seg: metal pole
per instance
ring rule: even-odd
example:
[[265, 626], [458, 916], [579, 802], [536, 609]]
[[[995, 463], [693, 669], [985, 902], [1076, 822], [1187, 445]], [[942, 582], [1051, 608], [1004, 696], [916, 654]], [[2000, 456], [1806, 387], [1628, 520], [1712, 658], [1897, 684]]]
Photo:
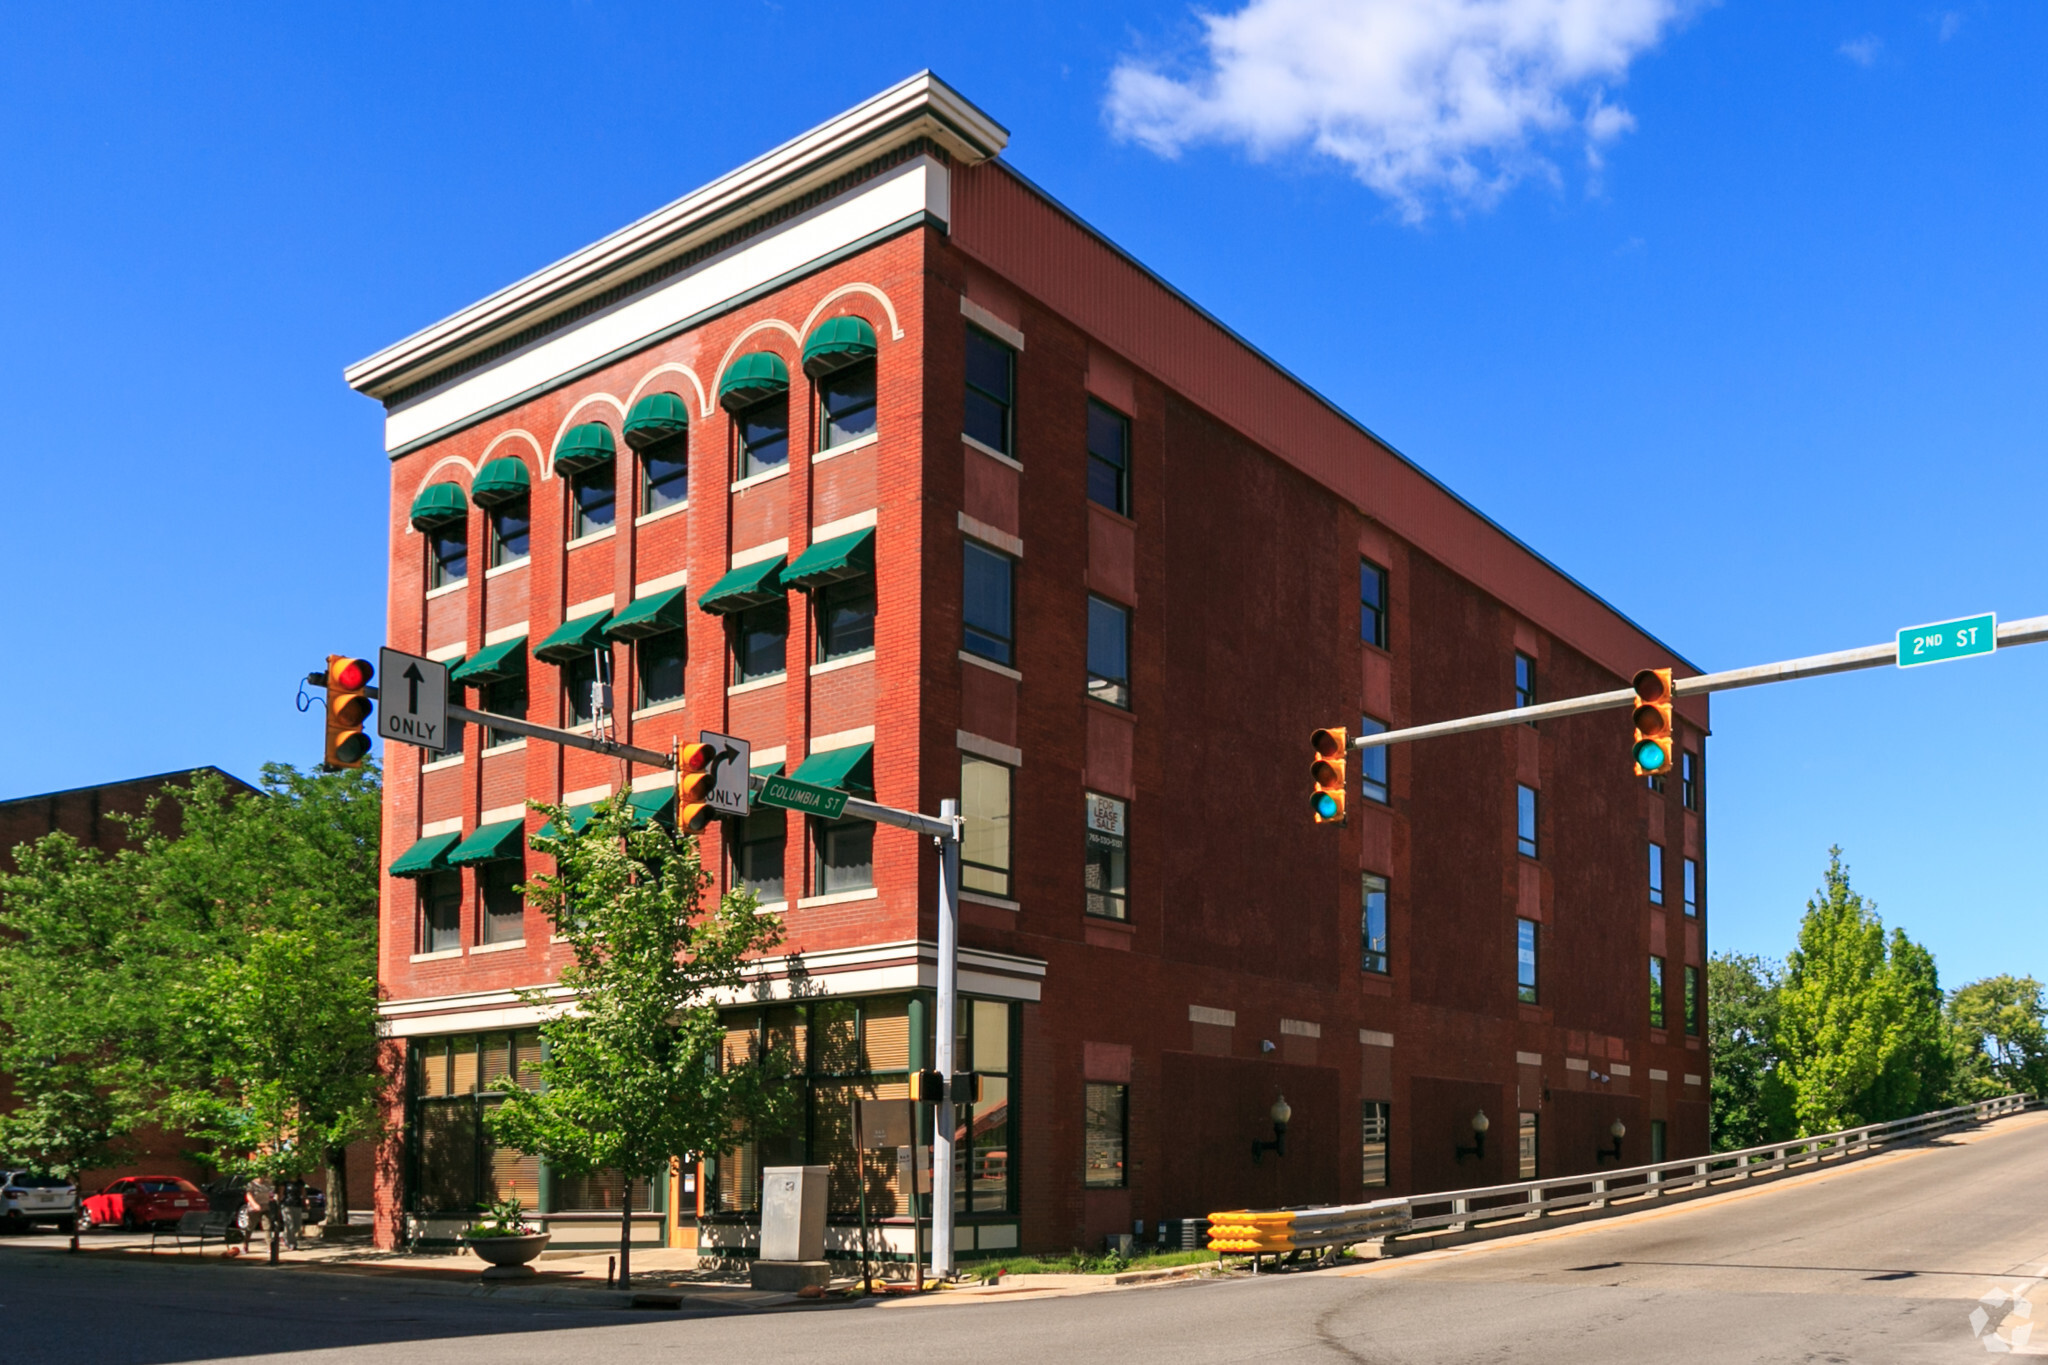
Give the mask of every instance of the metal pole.
[[938, 908], [938, 971], [935, 1031], [935, 1069], [946, 1079], [936, 1108], [933, 1149], [932, 1244], [931, 1263], [935, 1277], [950, 1277], [954, 1270], [954, 1159], [955, 1109], [951, 1083], [956, 1072], [955, 1043], [957, 1030], [958, 904], [960, 874], [959, 800], [948, 798], [941, 802], [941, 820], [949, 827], [946, 834], [938, 836], [941, 857]]
[[[1673, 680], [1673, 692], [1677, 698], [1893, 665], [1898, 661], [1895, 642]], [[1637, 698], [1631, 687], [1558, 701], [1356, 737], [1351, 746], [1360, 750], [1428, 738], [1466, 733], [1635, 705]], [[2048, 615], [2000, 624], [1995, 632], [1998, 649], [2048, 641]]]

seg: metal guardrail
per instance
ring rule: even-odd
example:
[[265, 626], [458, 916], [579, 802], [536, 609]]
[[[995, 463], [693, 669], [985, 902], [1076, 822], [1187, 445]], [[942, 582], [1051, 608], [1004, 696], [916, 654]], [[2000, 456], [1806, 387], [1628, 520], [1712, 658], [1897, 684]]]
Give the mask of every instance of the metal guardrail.
[[1375, 1241], [1386, 1248], [1399, 1236], [1417, 1233], [1449, 1234], [1455, 1240], [1513, 1234], [1558, 1216], [1596, 1217], [1623, 1201], [1633, 1209], [1656, 1199], [1697, 1196], [1720, 1186], [1774, 1178], [1798, 1168], [1854, 1159], [1899, 1141], [2021, 1112], [2031, 1103], [2028, 1095], [2010, 1095], [1897, 1120], [1750, 1148], [1613, 1170], [1385, 1199], [1362, 1204], [1292, 1210], [1220, 1212], [1211, 1215], [1210, 1243], [1220, 1254], [1271, 1255]]

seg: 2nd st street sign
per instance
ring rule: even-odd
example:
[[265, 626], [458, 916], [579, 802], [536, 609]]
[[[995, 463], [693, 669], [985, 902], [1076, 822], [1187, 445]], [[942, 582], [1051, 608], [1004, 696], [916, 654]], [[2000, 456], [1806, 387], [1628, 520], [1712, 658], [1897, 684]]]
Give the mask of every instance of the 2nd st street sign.
[[1982, 615], [1902, 629], [1897, 636], [1897, 667], [1905, 668], [1995, 652], [1996, 646], [1996, 613], [1987, 613]]
[[381, 648], [377, 672], [380, 688], [376, 713], [378, 735], [385, 740], [409, 743], [433, 750], [445, 750], [448, 739], [448, 702], [449, 670], [447, 664], [387, 648]]

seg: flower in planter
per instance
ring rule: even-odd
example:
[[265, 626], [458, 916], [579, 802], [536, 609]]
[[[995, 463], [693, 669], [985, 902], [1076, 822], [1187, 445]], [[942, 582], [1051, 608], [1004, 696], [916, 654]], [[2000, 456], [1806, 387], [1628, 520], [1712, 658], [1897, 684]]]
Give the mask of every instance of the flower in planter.
[[463, 1239], [472, 1241], [485, 1239], [523, 1237], [536, 1235], [539, 1229], [526, 1221], [526, 1212], [519, 1198], [512, 1197], [493, 1204], [487, 1213], [464, 1230], [461, 1235]]

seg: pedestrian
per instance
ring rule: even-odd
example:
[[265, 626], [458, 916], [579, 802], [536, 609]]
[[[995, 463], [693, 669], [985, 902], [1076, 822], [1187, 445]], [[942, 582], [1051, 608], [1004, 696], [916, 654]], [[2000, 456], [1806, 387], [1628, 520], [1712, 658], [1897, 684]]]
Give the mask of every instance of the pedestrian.
[[305, 1184], [302, 1178], [294, 1177], [282, 1184], [279, 1197], [284, 1236], [284, 1243], [286, 1251], [297, 1251], [305, 1214]]
[[270, 1219], [274, 1193], [273, 1187], [265, 1177], [258, 1176], [248, 1181], [244, 1192], [245, 1224], [247, 1233], [253, 1236], [272, 1230]]

